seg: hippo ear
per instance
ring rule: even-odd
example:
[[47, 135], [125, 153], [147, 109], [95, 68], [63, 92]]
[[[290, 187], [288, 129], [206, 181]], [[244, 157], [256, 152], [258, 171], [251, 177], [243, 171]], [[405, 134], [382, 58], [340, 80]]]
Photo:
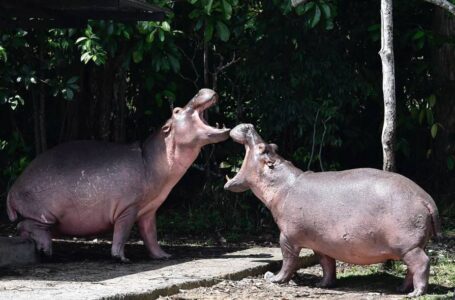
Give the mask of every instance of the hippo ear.
[[265, 152], [266, 149], [266, 145], [263, 143], [259, 143], [257, 146], [259, 153], [261, 153], [261, 154]]
[[273, 143], [269, 144], [269, 145], [273, 151], [273, 152], [277, 152], [278, 148], [278, 146], [276, 144]]
[[162, 130], [165, 133], [169, 133], [172, 128], [172, 123], [173, 122], [169, 121], [164, 124], [166, 125], [163, 125]]

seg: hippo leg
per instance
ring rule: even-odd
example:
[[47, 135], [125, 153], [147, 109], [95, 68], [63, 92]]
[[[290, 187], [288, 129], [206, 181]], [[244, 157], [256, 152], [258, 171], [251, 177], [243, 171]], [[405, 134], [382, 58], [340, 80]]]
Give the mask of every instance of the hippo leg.
[[289, 281], [295, 272], [298, 267], [299, 255], [301, 248], [293, 246], [282, 233], [280, 236], [280, 246], [282, 253], [283, 258], [283, 262], [282, 267], [279, 273], [269, 278], [270, 281], [276, 283], [284, 283]]
[[148, 250], [151, 257], [158, 259], [166, 259], [172, 256], [165, 252], [159, 245], [157, 240], [156, 217], [156, 211], [151, 212], [151, 213], [141, 216], [138, 223], [140, 234]]
[[408, 268], [406, 276], [403, 283], [397, 288], [397, 291], [401, 293], [405, 293], [411, 291], [413, 288], [413, 273], [411, 272], [409, 268]]
[[314, 251], [319, 257], [319, 261], [323, 271], [323, 277], [321, 281], [315, 286], [319, 287], [323, 287], [325, 288], [332, 287], [335, 285], [336, 277], [336, 260], [331, 257], [323, 254], [319, 252]]
[[429, 276], [429, 259], [422, 248], [414, 248], [408, 252], [404, 255], [403, 260], [408, 267], [409, 271], [412, 275], [414, 290], [407, 295], [410, 297], [416, 297], [421, 295], [426, 292]]
[[134, 224], [137, 212], [135, 208], [130, 208], [121, 213], [115, 221], [114, 226], [113, 238], [111, 252], [112, 257], [126, 263], [130, 260], [124, 256], [124, 247], [129, 237], [132, 228]]
[[47, 256], [52, 256], [52, 236], [50, 231], [50, 227], [54, 224], [47, 224], [43, 223], [30, 219], [26, 219], [17, 224], [17, 228], [19, 235], [23, 238], [31, 239], [35, 242], [37, 250], [43, 252]]

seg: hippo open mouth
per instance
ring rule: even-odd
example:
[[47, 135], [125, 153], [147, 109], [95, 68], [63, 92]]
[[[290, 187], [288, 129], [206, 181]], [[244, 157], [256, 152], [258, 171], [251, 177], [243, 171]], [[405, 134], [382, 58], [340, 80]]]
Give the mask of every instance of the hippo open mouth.
[[243, 162], [241, 167], [237, 174], [233, 178], [229, 178], [226, 174], [227, 183], [224, 185], [224, 189], [234, 192], [242, 192], [248, 190], [249, 188], [247, 180], [247, 166], [251, 160], [250, 153], [255, 145], [259, 143], [263, 143], [262, 139], [259, 135], [254, 128], [252, 124], [239, 124], [229, 132], [232, 139], [236, 142], [245, 145], [245, 154]]
[[216, 92], [210, 89], [201, 89], [193, 98], [187, 105], [184, 109], [189, 108], [197, 112], [200, 120], [203, 124], [202, 125], [203, 129], [206, 133], [208, 138], [213, 142], [217, 142], [226, 139], [230, 130], [229, 128], [226, 128], [224, 124], [220, 127], [220, 126], [217, 122], [215, 126], [210, 126], [205, 118], [204, 113], [207, 109], [213, 106], [218, 102], [219, 98]]

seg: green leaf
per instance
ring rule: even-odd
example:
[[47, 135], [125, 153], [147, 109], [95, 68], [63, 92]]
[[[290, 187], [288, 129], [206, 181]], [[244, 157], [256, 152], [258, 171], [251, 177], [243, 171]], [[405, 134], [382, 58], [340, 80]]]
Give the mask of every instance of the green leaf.
[[447, 159], [447, 166], [448, 170], [452, 171], [454, 169], [455, 165], [455, 160], [453, 156], [449, 156]]
[[222, 169], [230, 168], [231, 166], [228, 162], [222, 161], [224, 162], [221, 162], [219, 167]]
[[320, 5], [325, 18], [327, 19], [331, 18], [331, 9], [329, 5], [325, 3], [321, 3]]
[[199, 19], [196, 24], [194, 28], [194, 31], [198, 31], [201, 27], [202, 29], [203, 23], [204, 25], [204, 21], [203, 19]]
[[167, 21], [163, 21], [161, 25], [162, 30], [167, 31], [165, 32], [170, 32], [171, 28], [169, 23]]
[[155, 37], [156, 29], [153, 30], [153, 31], [148, 34], [146, 38], [146, 42], [150, 44], [153, 43]]
[[65, 99], [70, 100], [72, 100], [74, 96], [74, 92], [70, 89], [66, 89], [66, 95]]
[[412, 40], [416, 40], [420, 39], [425, 36], [425, 32], [423, 31], [419, 31], [421, 30], [417, 31], [416, 31], [412, 37]]
[[160, 29], [159, 34], [159, 40], [162, 42], [164, 42], [165, 38], [164, 31], [161, 31]]
[[107, 30], [108, 35], [112, 35], [114, 31], [114, 26], [112, 22], [113, 21], [109, 22], [109, 24]]
[[206, 42], [211, 40], [213, 35], [214, 28], [212, 23], [207, 22], [204, 32], [204, 39]]
[[436, 103], [436, 97], [433, 93], [428, 99], [428, 100], [430, 107], [434, 107]]
[[313, 2], [309, 2], [310, 3], [306, 3], [304, 6], [303, 13], [305, 13], [311, 10], [315, 7], [315, 3]]
[[78, 77], [79, 76], [74, 76], [72, 77], [67, 80], [67, 84], [74, 84], [76, 81], [77, 83]]
[[436, 137], [438, 130], [438, 126], [437, 124], [433, 124], [431, 128], [431, 135], [434, 139]]
[[328, 30], [332, 30], [334, 28], [334, 24], [332, 20], [333, 19], [327, 19], [325, 23], [325, 29]]
[[142, 51], [138, 50], [132, 53], [133, 61], [136, 63], [138, 63], [142, 61], [143, 57]]
[[230, 3], [226, 0], [222, 0], [222, 6], [225, 19], [228, 20], [231, 18], [232, 14], [232, 7]]
[[207, 15], [211, 15], [213, 3], [213, 0], [208, 0], [207, 6], [206, 4], [204, 7], [204, 9]]
[[218, 20], [216, 24], [218, 36], [220, 39], [221, 40], [225, 42], [229, 40], [230, 34], [230, 32], [228, 28], [223, 22], [219, 21]]
[[89, 38], [85, 37], [80, 37], [76, 40], [76, 44], [78, 44], [82, 42], [83, 41], [87, 40]]
[[310, 25], [311, 28], [313, 28], [319, 23], [321, 16], [321, 11], [318, 5], [317, 7], [316, 5], [315, 10], [315, 11], [312, 19]]

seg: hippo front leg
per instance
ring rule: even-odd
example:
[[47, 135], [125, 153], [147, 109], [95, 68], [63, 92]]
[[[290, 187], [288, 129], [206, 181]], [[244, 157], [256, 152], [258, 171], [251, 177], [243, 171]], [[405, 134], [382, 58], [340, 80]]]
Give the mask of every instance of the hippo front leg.
[[299, 255], [301, 248], [295, 246], [291, 244], [285, 236], [281, 232], [280, 237], [280, 246], [282, 253], [283, 258], [283, 262], [282, 267], [279, 273], [274, 276], [267, 276], [268, 272], [266, 275], [266, 279], [272, 282], [277, 283], [284, 283], [289, 281], [295, 272], [298, 266], [299, 259]]
[[115, 221], [114, 226], [113, 238], [111, 252], [112, 257], [126, 263], [129, 262], [129, 259], [125, 257], [124, 251], [124, 247], [129, 237], [132, 228], [134, 224], [137, 212], [136, 208], [130, 208], [122, 212]]
[[140, 234], [148, 250], [151, 257], [157, 259], [166, 259], [172, 256], [165, 252], [159, 245], [157, 240], [156, 217], [156, 211], [151, 212], [151, 213], [144, 215], [139, 218], [138, 223]]

